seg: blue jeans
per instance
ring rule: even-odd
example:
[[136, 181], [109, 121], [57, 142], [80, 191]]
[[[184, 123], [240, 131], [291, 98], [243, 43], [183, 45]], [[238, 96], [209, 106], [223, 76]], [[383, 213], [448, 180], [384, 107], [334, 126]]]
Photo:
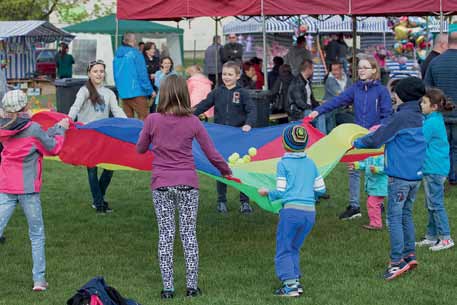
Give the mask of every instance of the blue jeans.
[[[317, 117], [312, 121], [312, 125], [320, 131], [325, 134], [327, 134], [326, 125], [326, 119], [325, 115], [321, 115]], [[304, 117], [305, 117], [313, 111], [308, 109], [304, 111]], [[301, 119], [303, 119], [302, 117]]]
[[350, 194], [349, 202], [350, 206], [354, 208], [360, 208], [360, 173], [359, 171], [354, 169], [355, 170], [349, 170], [349, 196]]
[[435, 175], [424, 175], [424, 187], [426, 198], [425, 196], [426, 207], [428, 211], [428, 221], [426, 238], [430, 240], [443, 239], [450, 239], [450, 230], [447, 213], [444, 204], [444, 183], [447, 177], [440, 175]]
[[29, 229], [29, 236], [31, 243], [33, 266], [32, 271], [33, 277], [33, 281], [45, 281], [45, 271], [46, 267], [45, 250], [45, 235], [40, 198], [40, 193], [20, 194], [10, 194], [0, 193], [0, 236], [2, 236], [5, 228], [15, 209], [17, 202], [21, 205], [27, 220]]
[[[218, 197], [218, 202], [227, 202], [226, 194], [227, 192], [227, 185], [221, 182], [216, 182], [216, 185]], [[240, 197], [239, 195], [240, 201], [240, 203], [247, 202], [249, 202], [249, 197], [244, 194], [245, 193], [240, 192]]]
[[447, 123], [445, 124], [449, 143], [450, 147], [450, 170], [448, 178], [450, 183], [457, 183], [457, 124], [451, 124]]
[[412, 253], [415, 253], [415, 231], [413, 219], [413, 206], [418, 189], [420, 185], [420, 181], [409, 181], [393, 177], [389, 177], [388, 188], [388, 201], [387, 216], [389, 223], [389, 229], [391, 252], [390, 254], [391, 262], [396, 263], [400, 262], [405, 257]]
[[275, 262], [275, 267], [278, 278], [282, 281], [294, 279], [299, 279], [301, 276], [299, 263], [300, 261], [299, 256], [301, 246], [313, 227], [315, 222], [315, 212], [309, 212], [293, 209], [282, 209], [279, 214], [279, 221], [277, 229], [276, 251]]
[[99, 180], [97, 173], [97, 167], [91, 167], [93, 168], [87, 167], [88, 176], [89, 184], [95, 207], [99, 209], [104, 207], [105, 203], [104, 202], [104, 197], [113, 175], [113, 171], [104, 169]]

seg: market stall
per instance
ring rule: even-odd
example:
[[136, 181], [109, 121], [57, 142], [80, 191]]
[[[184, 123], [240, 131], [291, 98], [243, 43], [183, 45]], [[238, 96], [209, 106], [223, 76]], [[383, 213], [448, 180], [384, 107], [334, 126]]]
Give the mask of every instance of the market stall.
[[46, 21], [0, 21], [0, 61], [6, 63], [6, 69], [2, 70], [8, 80], [18, 80], [29, 79], [33, 77], [36, 70], [35, 44], [40, 43], [49, 43], [57, 41], [64, 41], [68, 42], [72, 40], [74, 36], [58, 28]]

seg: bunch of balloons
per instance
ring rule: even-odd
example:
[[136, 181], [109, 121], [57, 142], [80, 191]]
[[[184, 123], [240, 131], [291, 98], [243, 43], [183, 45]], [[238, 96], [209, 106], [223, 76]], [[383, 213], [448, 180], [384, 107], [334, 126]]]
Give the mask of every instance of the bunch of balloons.
[[404, 16], [394, 21], [390, 20], [390, 24], [394, 31], [396, 43], [394, 44], [394, 48], [397, 53], [401, 55], [410, 54], [415, 51], [417, 56], [420, 60], [425, 60], [427, 47], [430, 46], [431, 36], [426, 33], [427, 24], [425, 19], [421, 17], [408, 17]]
[[305, 24], [303, 24], [303, 21], [298, 18], [291, 18], [289, 22], [289, 24], [291, 24], [294, 29], [293, 41], [295, 45], [297, 39], [301, 36], [305, 36], [308, 30], [308, 26]]

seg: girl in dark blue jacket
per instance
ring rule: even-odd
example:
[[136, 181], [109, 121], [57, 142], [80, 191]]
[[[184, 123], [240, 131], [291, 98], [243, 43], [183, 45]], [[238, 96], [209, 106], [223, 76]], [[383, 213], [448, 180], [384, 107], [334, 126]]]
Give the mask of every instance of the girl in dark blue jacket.
[[[331, 111], [337, 108], [352, 105], [355, 118], [355, 123], [368, 129], [375, 125], [381, 124], [382, 121], [391, 115], [392, 111], [392, 103], [390, 95], [386, 87], [381, 84], [380, 80], [380, 69], [375, 59], [370, 57], [359, 60], [358, 71], [359, 80], [353, 85], [337, 96], [318, 107], [308, 115], [313, 119], [320, 115]], [[355, 218], [361, 216], [360, 209], [360, 172], [353, 170], [349, 170], [349, 188], [350, 194], [349, 205], [345, 211], [340, 215], [340, 219], [346, 220]]]

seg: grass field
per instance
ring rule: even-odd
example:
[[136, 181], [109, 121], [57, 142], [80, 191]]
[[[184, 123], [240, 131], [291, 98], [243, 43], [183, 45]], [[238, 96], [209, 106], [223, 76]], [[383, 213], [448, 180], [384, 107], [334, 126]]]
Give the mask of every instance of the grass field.
[[[345, 167], [341, 164], [326, 180], [331, 198], [318, 206], [317, 223], [301, 251], [301, 264], [305, 291], [303, 296], [293, 300], [274, 297], [271, 292], [279, 285], [274, 273], [275, 231], [277, 216], [258, 209], [250, 216], [239, 215], [235, 190], [229, 192], [229, 214], [225, 216], [215, 212], [215, 185], [208, 177], [201, 176], [201, 195], [198, 228], [200, 251], [200, 285], [204, 296], [189, 300], [184, 297], [185, 286], [184, 265], [181, 244], [177, 239], [175, 258], [175, 281], [177, 296], [172, 300], [160, 301], [161, 279], [156, 255], [157, 229], [149, 191], [149, 173], [122, 171], [115, 173], [107, 197], [115, 212], [106, 216], [96, 215], [90, 205], [91, 201], [85, 168], [68, 166], [54, 161], [46, 161], [44, 165], [44, 186], [42, 192], [42, 202], [46, 227], [47, 278], [51, 289], [42, 293], [31, 292], [31, 256], [26, 223], [21, 209], [17, 209], [5, 232], [7, 242], [0, 246], [0, 304], [21, 305], [64, 304], [75, 291], [93, 276], [101, 275], [124, 295], [135, 299], [144, 305], [161, 304], [303, 304], [316, 305], [355, 304], [366, 305], [455, 304], [455, 264], [457, 257], [455, 249], [432, 253], [427, 249], [418, 249], [419, 268], [408, 274], [387, 284], [381, 277], [388, 260], [388, 234], [386, 230], [375, 232], [362, 229], [361, 225], [367, 222], [366, 211], [362, 204], [364, 217], [350, 222], [338, 221], [337, 216], [347, 204], [347, 181]], [[419, 238], [424, 234], [426, 219], [421, 188], [415, 207], [416, 234]], [[457, 208], [455, 204], [456, 188], [445, 193], [451, 225], [456, 222]]]

